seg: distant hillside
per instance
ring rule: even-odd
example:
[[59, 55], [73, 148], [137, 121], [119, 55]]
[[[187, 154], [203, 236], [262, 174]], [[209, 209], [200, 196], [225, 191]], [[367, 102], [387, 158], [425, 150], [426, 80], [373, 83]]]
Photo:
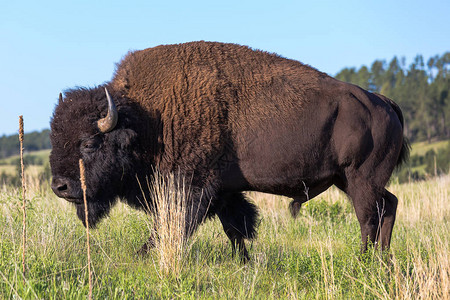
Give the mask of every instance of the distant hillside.
[[[25, 134], [24, 139], [24, 151], [28, 152], [49, 149], [51, 148], [50, 138], [49, 136], [50, 130], [47, 129], [40, 132], [36, 131], [29, 133]], [[18, 134], [8, 136], [4, 135], [0, 138], [0, 159], [19, 154], [20, 152], [19, 143], [19, 139]]]

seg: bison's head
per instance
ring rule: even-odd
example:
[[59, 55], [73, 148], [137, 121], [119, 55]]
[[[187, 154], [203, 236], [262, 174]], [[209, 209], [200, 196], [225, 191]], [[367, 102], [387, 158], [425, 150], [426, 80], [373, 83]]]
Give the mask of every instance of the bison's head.
[[110, 96], [105, 88], [100, 87], [93, 89], [77, 89], [66, 91], [64, 100], [60, 95], [60, 101], [55, 109], [51, 124], [51, 136], [52, 150], [50, 156], [51, 169], [53, 177], [52, 188], [56, 195], [76, 205], [78, 217], [84, 222], [84, 209], [83, 198], [80, 181], [79, 159], [83, 159], [86, 170], [87, 197], [89, 216], [89, 225], [94, 226], [104, 216], [108, 213], [118, 196], [122, 196], [124, 188], [128, 183], [129, 178], [134, 176], [133, 167], [137, 160], [136, 155], [137, 133], [130, 125], [130, 106], [125, 99], [114, 93]]

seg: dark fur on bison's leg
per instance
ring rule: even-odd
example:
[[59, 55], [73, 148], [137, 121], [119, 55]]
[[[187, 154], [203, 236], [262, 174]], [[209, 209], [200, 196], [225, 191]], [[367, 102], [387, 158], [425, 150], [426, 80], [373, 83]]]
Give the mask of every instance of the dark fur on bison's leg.
[[389, 191], [385, 190], [383, 201], [384, 210], [383, 213], [383, 218], [381, 224], [381, 230], [380, 239], [382, 250], [384, 251], [389, 249], [392, 232], [393, 227], [395, 222], [396, 213], [398, 201], [397, 197], [390, 193]]
[[380, 230], [380, 223], [379, 221], [383, 214], [382, 199], [383, 194], [380, 189], [374, 187], [364, 179], [358, 178], [352, 178], [349, 182], [348, 187], [345, 192], [349, 195], [352, 200], [355, 210], [356, 215], [360, 225], [361, 235], [361, 253], [365, 253], [367, 251], [369, 242], [374, 246], [378, 239]]
[[258, 215], [256, 207], [246, 199], [242, 193], [227, 193], [219, 195], [219, 202], [221, 205], [217, 210], [217, 214], [222, 224], [224, 230], [231, 242], [233, 254], [234, 255], [237, 246], [242, 261], [245, 262], [249, 261], [249, 257], [248, 252], [245, 246], [244, 239], [253, 239], [256, 235], [256, 222]]

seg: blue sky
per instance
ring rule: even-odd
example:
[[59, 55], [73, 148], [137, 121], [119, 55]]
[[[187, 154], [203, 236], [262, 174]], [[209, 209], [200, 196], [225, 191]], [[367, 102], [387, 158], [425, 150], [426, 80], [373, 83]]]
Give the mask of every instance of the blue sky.
[[129, 51], [161, 45], [198, 40], [233, 42], [276, 53], [311, 65], [333, 76], [344, 67], [369, 65], [376, 59], [390, 60], [395, 55], [406, 58], [408, 64], [416, 54], [422, 54], [425, 58], [450, 51], [450, 0], [406, 1], [387, 0], [357, 1], [320, 0], [298, 1], [193, 1], [112, 1], [60, 1], [2, 1], [0, 7], [0, 135], [17, 133], [19, 115], [24, 115], [25, 132], [47, 128], [59, 93], [65, 89], [76, 86], [95, 86], [111, 79], [116, 63]]

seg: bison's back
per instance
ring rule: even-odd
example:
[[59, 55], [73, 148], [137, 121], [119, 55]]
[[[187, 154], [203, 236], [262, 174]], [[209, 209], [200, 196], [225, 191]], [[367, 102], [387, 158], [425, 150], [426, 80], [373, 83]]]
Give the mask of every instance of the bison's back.
[[172, 106], [197, 104], [201, 102], [208, 102], [209, 106], [219, 105], [223, 102], [242, 102], [248, 105], [266, 101], [277, 102], [285, 102], [290, 100], [301, 102], [302, 98], [308, 90], [317, 89], [320, 79], [328, 77], [327, 75], [297, 61], [291, 60], [269, 53], [234, 44], [229, 44], [210, 42], [194, 42], [185, 44], [165, 45], [129, 53], [118, 66], [112, 82], [115, 89], [126, 91], [130, 98], [140, 102], [145, 106], [164, 108], [170, 102]]

